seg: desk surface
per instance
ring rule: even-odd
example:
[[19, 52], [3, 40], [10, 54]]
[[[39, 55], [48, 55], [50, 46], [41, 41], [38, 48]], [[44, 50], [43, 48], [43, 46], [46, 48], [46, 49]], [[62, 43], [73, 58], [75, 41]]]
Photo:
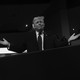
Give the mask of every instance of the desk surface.
[[[58, 76], [55, 78], [60, 77], [58, 78], [63, 77], [61, 78], [66, 77], [72, 77], [71, 75], [75, 76], [79, 76], [80, 78], [80, 51], [79, 53], [80, 49], [80, 46], [67, 46], [69, 47], [64, 47], [55, 49], [51, 49], [39, 52], [25, 53], [26, 54], [22, 53], [17, 53], [7, 54], [7, 53], [2, 55], [1, 53], [0, 56], [1, 54], [2, 58], [0, 58], [0, 67], [4, 75], [5, 72], [8, 75], [6, 76], [11, 75], [7, 78], [11, 77], [11, 78], [7, 80], [11, 80], [11, 79], [15, 73], [16, 77], [14, 75], [14, 78], [16, 78], [12, 80], [19, 80], [15, 77], [19, 78], [20, 77], [21, 79], [21, 75], [22, 76], [22, 80], [25, 76], [26, 78], [30, 75], [31, 78], [31, 75], [34, 75], [35, 79], [37, 77], [40, 78], [42, 76], [43, 76], [45, 77], [41, 79], [40, 80], [46, 80], [44, 79], [46, 76], [46, 78], [50, 80], [50, 79], [54, 79], [55, 76]], [[39, 79], [37, 79], [35, 80], [39, 80]], [[24, 75], [23, 77], [22, 74]], [[4, 69], [4, 73], [3, 71]]]
[[10, 55], [8, 56], [12, 55], [10, 56], [15, 55], [20, 55], [25, 54], [23, 55], [31, 54], [29, 55], [34, 54], [44, 54], [45, 53], [46, 55], [46, 51], [48, 53], [49, 52], [50, 53], [52, 51], [56, 52], [54, 53], [59, 53], [59, 50], [61, 52], [65, 52], [66, 50], [66, 54], [68, 52], [69, 53], [70, 51], [70, 54], [73, 50], [73, 52], [77, 51], [77, 53], [80, 49], [80, 45], [76, 46], [67, 46], [58, 48], [43, 50], [45, 51], [39, 51], [27, 53], [17, 53], [13, 51], [8, 50], [5, 46], [5, 48], [0, 48], [0, 57], [4, 57]]

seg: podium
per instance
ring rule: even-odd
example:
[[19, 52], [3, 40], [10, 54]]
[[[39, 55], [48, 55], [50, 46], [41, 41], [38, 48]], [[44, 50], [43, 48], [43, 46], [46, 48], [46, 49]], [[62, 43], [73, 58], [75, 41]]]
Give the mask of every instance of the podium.
[[39, 52], [23, 53], [25, 54], [21, 53], [17, 53], [14, 55], [12, 55], [8, 54], [10, 55], [5, 54], [5, 56], [1, 57], [0, 58], [0, 67], [1, 71], [0, 76], [2, 79], [2, 80], [6, 79], [11, 80], [16, 80], [20, 79], [25, 80], [23, 79], [34, 80], [45, 80], [49, 79], [48, 80], [54, 79], [58, 80], [56, 79], [61, 79], [67, 77], [65, 78], [72, 77], [70, 78], [74, 79], [74, 77], [78, 77], [79, 79], [80, 73], [80, 47], [79, 45], [77, 46], [72, 46], [64, 47], [53, 49], [46, 50]]

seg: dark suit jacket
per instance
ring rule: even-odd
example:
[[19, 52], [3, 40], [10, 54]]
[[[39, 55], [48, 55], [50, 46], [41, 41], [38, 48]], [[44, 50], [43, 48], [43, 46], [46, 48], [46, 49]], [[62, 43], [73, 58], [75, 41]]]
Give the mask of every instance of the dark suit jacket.
[[[27, 49], [28, 52], [39, 51], [38, 42], [37, 44], [36, 34], [34, 30], [30, 30], [30, 31], [26, 33], [21, 37], [24, 38], [20, 41], [16, 43], [18, 44], [11, 44], [10, 46], [10, 50], [12, 50], [20, 53]], [[56, 35], [53, 35], [49, 33], [44, 32], [44, 48], [45, 50], [48, 49], [60, 47], [68, 45], [67, 39], [64, 39], [60, 40], [62, 39], [59, 40]]]

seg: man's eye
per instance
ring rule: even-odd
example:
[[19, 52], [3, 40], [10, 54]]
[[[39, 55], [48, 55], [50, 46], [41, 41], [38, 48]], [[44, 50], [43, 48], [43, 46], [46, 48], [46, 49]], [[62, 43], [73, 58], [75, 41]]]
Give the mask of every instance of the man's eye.
[[37, 25], [39, 22], [36, 22]]
[[39, 23], [38, 21], [37, 23]]
[[36, 24], [43, 23], [42, 21], [38, 21], [37, 23], [36, 21]]

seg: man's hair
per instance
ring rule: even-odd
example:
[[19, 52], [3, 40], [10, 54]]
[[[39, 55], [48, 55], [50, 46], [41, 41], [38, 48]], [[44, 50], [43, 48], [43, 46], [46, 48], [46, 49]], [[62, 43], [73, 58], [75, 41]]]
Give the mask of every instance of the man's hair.
[[38, 16], [33, 18], [33, 23], [37, 20], [44, 20], [44, 16]]

